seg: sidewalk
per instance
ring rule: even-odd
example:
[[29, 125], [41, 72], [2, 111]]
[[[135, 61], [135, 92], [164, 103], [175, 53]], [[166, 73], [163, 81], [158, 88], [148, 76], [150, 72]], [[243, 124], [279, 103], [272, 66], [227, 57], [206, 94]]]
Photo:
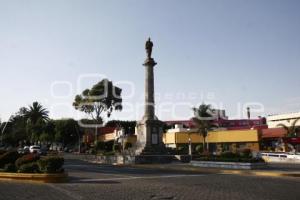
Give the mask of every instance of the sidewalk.
[[221, 174], [232, 174], [239, 175], [254, 176], [258, 176], [279, 177], [300, 177], [300, 171], [296, 170], [275, 170], [271, 169], [255, 170], [241, 170], [229, 169], [209, 168], [197, 167], [189, 165], [190, 164], [142, 164], [138, 165], [127, 165], [123, 167], [129, 166], [133, 168], [152, 169], [156, 169], [168, 171], [185, 172], [196, 173], [200, 173]]

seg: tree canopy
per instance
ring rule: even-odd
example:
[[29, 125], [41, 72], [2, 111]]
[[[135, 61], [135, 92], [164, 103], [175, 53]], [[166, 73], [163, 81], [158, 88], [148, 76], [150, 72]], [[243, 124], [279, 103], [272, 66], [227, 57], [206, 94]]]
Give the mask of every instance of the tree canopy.
[[102, 113], [106, 113], [107, 117], [110, 117], [111, 113], [115, 110], [122, 110], [122, 101], [121, 94], [122, 90], [118, 87], [114, 86], [112, 82], [104, 78], [103, 80], [94, 85], [91, 89], [87, 89], [82, 92], [82, 94], [76, 95], [73, 105], [77, 110], [84, 112], [88, 114], [99, 124], [103, 124], [103, 118]]
[[79, 127], [78, 122], [73, 119], [62, 119], [60, 120], [56, 120], [54, 121], [55, 127], [55, 134], [54, 139], [57, 142], [59, 142], [64, 144], [64, 146], [71, 145], [77, 143], [80, 136], [80, 131]]
[[49, 111], [45, 108], [39, 103], [37, 102], [33, 102], [33, 104], [28, 107], [30, 108], [22, 108], [20, 109], [20, 113], [21, 115], [25, 115], [25, 118], [31, 122], [33, 124], [35, 124], [39, 121], [37, 120], [41, 120], [45, 122], [49, 120]]

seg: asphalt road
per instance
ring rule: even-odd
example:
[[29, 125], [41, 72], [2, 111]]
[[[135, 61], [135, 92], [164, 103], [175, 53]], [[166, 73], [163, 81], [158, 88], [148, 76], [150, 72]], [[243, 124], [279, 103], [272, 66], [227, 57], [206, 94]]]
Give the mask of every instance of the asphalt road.
[[259, 200], [276, 199], [293, 200], [300, 199], [300, 178], [279, 178], [244, 176], [215, 174], [200, 174], [172, 172], [167, 173], [162, 171], [157, 170], [137, 169], [128, 167], [106, 166], [88, 163], [74, 159], [66, 159], [65, 167], [71, 178], [69, 183], [57, 184], [45, 184], [29, 183], [9, 181], [0, 181], [0, 200], [20, 200], [24, 199], [33, 200], [75, 200], [114, 199], [180, 199], [215, 199], [230, 200], [239, 199], [243, 200], [252, 199]]

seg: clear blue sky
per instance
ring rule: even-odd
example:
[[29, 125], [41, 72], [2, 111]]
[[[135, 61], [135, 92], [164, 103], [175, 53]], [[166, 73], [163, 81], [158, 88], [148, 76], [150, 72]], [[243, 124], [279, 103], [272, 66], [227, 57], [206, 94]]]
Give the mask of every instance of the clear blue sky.
[[[166, 104], [166, 111], [158, 110], [158, 117], [162, 119], [187, 119], [191, 114], [189, 105], [195, 105], [204, 101], [216, 105], [222, 105], [230, 117], [239, 118], [241, 112], [238, 108], [250, 102], [259, 102], [264, 106], [264, 110], [253, 115], [265, 115], [284, 112], [300, 111], [300, 96], [299, 92], [300, 80], [300, 0], [254, 0], [250, 1], [234, 0], [190, 0], [186, 1], [176, 0], [127, 0], [121, 1], [105, 0], [0, 0], [0, 46], [1, 92], [0, 119], [5, 120], [22, 106], [26, 106], [34, 101], [39, 101], [49, 109], [53, 118], [78, 117], [71, 104], [75, 94], [97, 82], [98, 78], [83, 78], [79, 88], [77, 83], [80, 76], [93, 73], [103, 74], [113, 81], [129, 81], [135, 84], [135, 94], [124, 101], [133, 106], [132, 111], [115, 114], [112, 118], [139, 119], [141, 114], [136, 115], [135, 105], [143, 102], [144, 69], [142, 65], [145, 58], [144, 42], [150, 35], [154, 42], [153, 56], [158, 63], [155, 69], [155, 91], [164, 97], [157, 99], [157, 104]], [[65, 81], [71, 84], [72, 92], [67, 88], [71, 85], [62, 83], [54, 85], [54, 94], [66, 97], [56, 98], [51, 93], [51, 85], [56, 81]], [[177, 104], [175, 117], [168, 109], [168, 103]], [[123, 84], [123, 95], [131, 93], [130, 87]]]

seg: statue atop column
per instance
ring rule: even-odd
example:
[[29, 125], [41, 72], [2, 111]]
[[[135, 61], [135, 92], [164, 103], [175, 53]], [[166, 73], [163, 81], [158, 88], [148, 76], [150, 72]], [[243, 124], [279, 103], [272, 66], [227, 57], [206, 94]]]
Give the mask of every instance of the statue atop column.
[[152, 50], [153, 46], [153, 42], [151, 41], [150, 36], [146, 42], [145, 47], [147, 55], [147, 58], [150, 59], [151, 59]]

